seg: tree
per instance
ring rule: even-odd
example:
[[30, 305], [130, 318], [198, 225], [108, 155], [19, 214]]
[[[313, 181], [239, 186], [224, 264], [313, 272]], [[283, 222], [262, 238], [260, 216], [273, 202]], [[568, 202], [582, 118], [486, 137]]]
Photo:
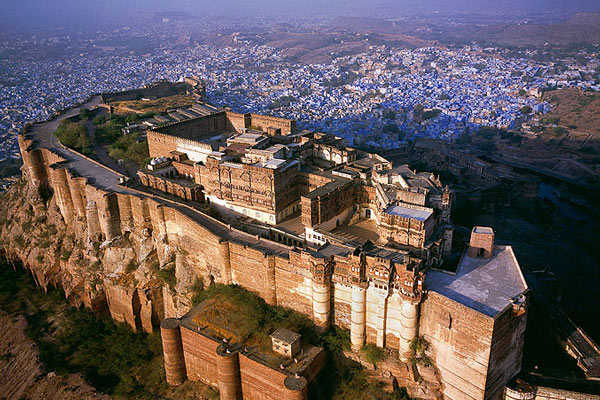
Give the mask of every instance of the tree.
[[438, 116], [441, 112], [441, 110], [439, 109], [432, 109], [434, 110], [430, 110], [423, 112], [422, 116], [423, 120], [426, 120], [434, 118]]
[[525, 115], [526, 115], [530, 114], [533, 110], [532, 109], [528, 104], [520, 109], [520, 112]]
[[424, 110], [424, 106], [420, 104], [416, 104], [413, 108], [413, 116], [415, 120], [420, 121], [421, 121], [423, 116]]
[[59, 125], [54, 134], [63, 145], [81, 152], [85, 154], [91, 154], [91, 143], [85, 127], [82, 122], [75, 123], [68, 120], [63, 120]]
[[400, 133], [400, 129], [399, 128], [396, 124], [390, 123], [391, 124], [387, 124], [383, 127], [382, 131], [386, 133]]
[[94, 118], [93, 122], [96, 126], [104, 124], [106, 121], [106, 116], [104, 115], [98, 115]]
[[489, 154], [496, 150], [496, 146], [495, 145], [492, 141], [488, 140], [481, 141], [478, 145], [479, 150]]
[[390, 109], [387, 109], [382, 112], [382, 117], [386, 119], [394, 120], [396, 118], [396, 114], [394, 110]]
[[81, 107], [79, 110], [79, 116], [80, 120], [88, 120], [92, 118], [94, 114], [94, 113], [85, 107]]
[[471, 143], [471, 138], [470, 134], [466, 131], [460, 134], [460, 136], [456, 139], [456, 143], [460, 145], [467, 144]]

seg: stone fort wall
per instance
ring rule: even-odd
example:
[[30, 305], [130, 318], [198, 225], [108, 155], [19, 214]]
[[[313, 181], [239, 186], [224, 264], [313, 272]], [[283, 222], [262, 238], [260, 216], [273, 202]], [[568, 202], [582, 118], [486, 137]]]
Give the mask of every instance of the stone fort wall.
[[[448, 399], [488, 399], [505, 381], [502, 375], [491, 381], [490, 361], [497, 360], [505, 366], [510, 364], [512, 355], [508, 351], [519, 339], [518, 331], [512, 328], [515, 324], [520, 328], [524, 322], [500, 319], [496, 321], [435, 293], [430, 293], [422, 303], [420, 314], [409, 315], [404, 311], [412, 307], [396, 292], [383, 291], [355, 277], [335, 273], [335, 269], [358, 267], [357, 259], [352, 254], [332, 260], [316, 259], [308, 253], [256, 237], [234, 229], [206, 215], [199, 217], [184, 206], [176, 206], [131, 190], [127, 193], [110, 192], [96, 187], [85, 178], [76, 176], [66, 168], [65, 160], [49, 150], [36, 148], [31, 140], [19, 134], [19, 142], [23, 156], [25, 177], [31, 187], [50, 186], [66, 225], [74, 232], [93, 240], [109, 240], [127, 234], [138, 251], [139, 262], [155, 250], [161, 266], [175, 259], [176, 276], [192, 274], [206, 282], [235, 283], [258, 294], [270, 304], [289, 307], [312, 317], [317, 326], [325, 328], [332, 322], [351, 331], [352, 346], [359, 349], [365, 341], [398, 350], [406, 347], [407, 318], [419, 323], [421, 332], [431, 343], [432, 357], [440, 371]], [[87, 305], [100, 304], [103, 296], [112, 317], [140, 330], [150, 331], [156, 327], [156, 320], [181, 316], [189, 310], [177, 305], [170, 289], [150, 290], [104, 280], [104, 289], [93, 294], [86, 288], [79, 294]], [[335, 265], [331, 278], [314, 275], [331, 263]], [[452, 329], [448, 329], [448, 315], [452, 316]], [[366, 261], [372, 266], [379, 262], [374, 259]], [[46, 278], [37, 275], [38, 282]]]
[[181, 325], [178, 320], [170, 318], [164, 320], [161, 326], [161, 332], [165, 357], [165, 366], [168, 383], [175, 385], [181, 384], [186, 378], [195, 381], [200, 381], [219, 388], [221, 400], [236, 400], [242, 398], [250, 400], [278, 400], [282, 399], [299, 400], [307, 400], [307, 382], [311, 382], [326, 363], [326, 354], [322, 350], [303, 373], [303, 376], [296, 377], [287, 371], [270, 366], [257, 355], [235, 345], [230, 346], [202, 331], [197, 332], [189, 327]]

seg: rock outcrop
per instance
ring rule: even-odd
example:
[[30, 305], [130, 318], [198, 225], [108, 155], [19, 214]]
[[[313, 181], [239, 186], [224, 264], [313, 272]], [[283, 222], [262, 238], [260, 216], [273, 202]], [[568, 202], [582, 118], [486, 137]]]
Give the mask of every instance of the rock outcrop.
[[74, 374], [60, 376], [51, 372], [46, 374], [43, 369], [35, 343], [26, 336], [27, 320], [22, 316], [15, 316], [0, 312], [0, 363], [0, 398], [8, 400], [27, 399], [38, 400], [109, 400], [110, 396], [98, 393], [91, 386], [84, 382], [80, 375]]
[[[109, 312], [115, 320], [127, 323], [133, 328], [150, 332], [165, 315], [181, 315], [190, 308], [190, 288], [196, 281], [197, 275], [182, 258], [182, 252], [177, 246], [169, 245], [159, 231], [153, 235], [151, 227], [128, 231], [106, 238], [99, 232], [94, 233], [93, 222], [75, 217], [68, 224], [63, 215], [60, 190], [46, 188], [41, 191], [23, 180], [3, 195], [0, 205], [0, 234], [2, 250], [8, 258], [20, 260], [26, 268], [30, 270], [37, 284], [45, 290], [49, 285], [62, 287], [68, 300], [77, 305], [84, 305], [97, 313]], [[165, 311], [164, 303], [171, 307]]]

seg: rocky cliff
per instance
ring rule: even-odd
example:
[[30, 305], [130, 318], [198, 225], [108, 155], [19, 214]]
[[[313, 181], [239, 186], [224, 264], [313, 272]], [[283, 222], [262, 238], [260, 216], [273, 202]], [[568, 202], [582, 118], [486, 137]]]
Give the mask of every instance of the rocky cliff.
[[[59, 206], [59, 196], [51, 187], [36, 188], [23, 180], [0, 197], [0, 243], [5, 254], [8, 258], [21, 260], [24, 266], [29, 269], [38, 285], [45, 289], [50, 285], [62, 287], [66, 296], [72, 303], [86, 306], [98, 313], [108, 311], [115, 320], [128, 323], [135, 329], [149, 331], [165, 314], [180, 315], [188, 310], [190, 305], [190, 289], [198, 277], [184, 260], [182, 250], [176, 246], [170, 245], [158, 234], [153, 234], [152, 229], [134, 230], [106, 239], [99, 235], [90, 234], [86, 220], [73, 220], [71, 224], [67, 224]], [[165, 312], [165, 298], [171, 307]]]

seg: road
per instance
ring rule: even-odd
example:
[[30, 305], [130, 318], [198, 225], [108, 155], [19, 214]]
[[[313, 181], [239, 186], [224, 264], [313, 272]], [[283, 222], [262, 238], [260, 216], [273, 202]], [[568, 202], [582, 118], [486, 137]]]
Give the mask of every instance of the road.
[[[276, 254], [286, 258], [289, 257], [289, 247], [282, 244], [264, 239], [230, 228], [226, 225], [184, 203], [176, 201], [151, 193], [128, 187], [121, 184], [122, 175], [107, 167], [89, 160], [78, 153], [61, 145], [56, 137], [52, 134], [62, 120], [77, 115], [79, 111], [79, 107], [71, 109], [55, 119], [35, 124], [28, 131], [27, 137], [35, 140], [35, 146], [39, 148], [46, 148], [58, 154], [67, 160], [69, 169], [76, 171], [79, 176], [86, 177], [95, 186], [113, 192], [149, 198], [157, 202], [176, 209], [196, 222], [211, 232], [227, 241], [244, 244], [269, 254]], [[96, 96], [82, 106], [90, 108], [98, 105], [100, 101], [100, 96]]]

